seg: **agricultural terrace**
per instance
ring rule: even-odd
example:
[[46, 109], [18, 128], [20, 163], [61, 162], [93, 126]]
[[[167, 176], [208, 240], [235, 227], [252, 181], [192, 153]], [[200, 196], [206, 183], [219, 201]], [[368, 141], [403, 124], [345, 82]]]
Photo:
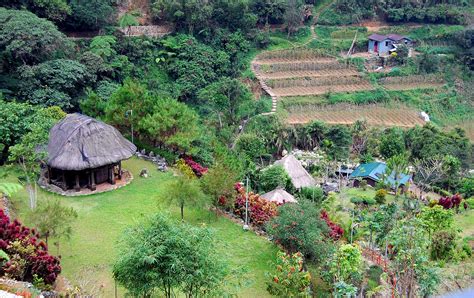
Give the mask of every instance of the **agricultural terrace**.
[[[38, 196], [38, 200], [44, 200], [52, 198], [59, 198], [64, 206], [72, 207], [78, 212], [78, 217], [73, 224], [73, 231], [70, 241], [62, 240], [59, 253], [62, 257], [61, 262], [64, 276], [73, 283], [94, 291], [94, 297], [114, 297], [114, 283], [111, 267], [117, 256], [117, 241], [124, 230], [144, 217], [162, 211], [168, 212], [172, 217], [179, 218], [179, 208], [160, 202], [159, 198], [162, 191], [160, 187], [172, 178], [172, 173], [162, 173], [155, 170], [150, 170], [150, 177], [145, 179], [138, 176], [142, 168], [155, 169], [152, 163], [134, 158], [124, 162], [123, 167], [132, 172], [135, 178], [130, 185], [115, 191], [82, 197], [62, 197], [40, 190]], [[186, 208], [186, 222], [198, 225], [207, 225], [213, 229], [220, 255], [224, 257], [232, 269], [242, 269], [245, 273], [245, 283], [252, 282], [247, 286], [237, 290], [239, 296], [246, 297], [254, 296], [263, 297], [269, 296], [265, 286], [265, 272], [270, 269], [269, 261], [273, 261], [277, 248], [270, 242], [250, 232], [243, 232], [242, 227], [223, 217], [218, 217], [212, 212], [205, 208]], [[28, 195], [25, 188], [11, 197], [13, 210], [25, 224], [30, 224], [29, 219]], [[118, 297], [124, 297], [126, 291], [119, 286], [118, 291]], [[9, 175], [6, 180], [13, 182], [18, 181], [16, 175]], [[55, 247], [51, 244], [51, 253], [58, 253]]]
[[416, 125], [424, 125], [423, 119], [419, 116], [418, 112], [414, 110], [402, 105], [395, 109], [378, 104], [364, 105], [340, 104], [334, 105], [318, 106], [319, 105], [307, 106], [292, 106], [287, 109], [288, 113], [287, 123], [292, 124], [304, 124], [316, 120], [322, 121], [331, 124], [352, 124], [358, 120], [365, 119], [369, 125], [387, 127], [395, 126], [404, 127], [412, 127]]
[[403, 90], [433, 88], [442, 86], [445, 82], [434, 76], [427, 76], [417, 75], [383, 78], [372, 82], [368, 79], [367, 75], [359, 71], [356, 65], [349, 60], [340, 60], [313, 49], [301, 49], [272, 51], [264, 52], [257, 56], [252, 64], [254, 72], [259, 76], [277, 97], [298, 96], [319, 95], [327, 93], [352, 92], [372, 90], [379, 86], [391, 90]]

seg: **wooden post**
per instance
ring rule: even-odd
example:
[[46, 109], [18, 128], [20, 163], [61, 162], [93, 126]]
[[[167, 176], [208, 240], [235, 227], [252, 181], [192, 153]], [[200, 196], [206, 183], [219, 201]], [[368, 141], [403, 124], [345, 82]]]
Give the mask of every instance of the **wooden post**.
[[75, 191], [78, 192], [80, 191], [80, 184], [79, 175], [77, 172], [75, 175]]
[[48, 177], [47, 178], [48, 184], [51, 184], [51, 170], [50, 166], [47, 166], [47, 173]]
[[110, 166], [109, 169], [109, 174], [110, 184], [115, 185], [115, 181], [114, 166]]
[[66, 181], [64, 170], [62, 170], [62, 182], [63, 186], [62, 184], [62, 188], [65, 192], [67, 190], [67, 186]]
[[90, 175], [90, 189], [91, 191], [95, 191], [96, 189], [95, 178], [95, 174], [94, 170], [91, 170]]
[[122, 177], [122, 170], [121, 161], [119, 161], [118, 166], [118, 177], [121, 181]]

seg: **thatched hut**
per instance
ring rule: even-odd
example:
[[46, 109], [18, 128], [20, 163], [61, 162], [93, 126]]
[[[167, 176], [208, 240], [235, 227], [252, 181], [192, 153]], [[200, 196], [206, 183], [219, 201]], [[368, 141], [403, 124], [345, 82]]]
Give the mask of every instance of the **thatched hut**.
[[106, 183], [115, 184], [116, 179], [122, 179], [122, 172], [121, 161], [130, 158], [136, 151], [136, 146], [124, 138], [116, 128], [87, 116], [75, 113], [68, 115], [51, 129], [47, 149], [48, 156], [46, 177], [49, 184], [53, 184], [65, 190], [74, 188], [77, 192], [82, 188], [87, 187], [93, 191], [96, 189], [96, 185]]
[[290, 177], [293, 185], [296, 189], [300, 189], [304, 187], [315, 187], [316, 183], [315, 179], [309, 174], [301, 164], [301, 162], [294, 156], [290, 154], [275, 162], [275, 165], [281, 165], [286, 171]]
[[274, 190], [266, 193], [260, 196], [262, 198], [268, 201], [277, 203], [278, 204], [293, 203], [297, 203], [297, 201], [294, 197], [294, 196], [290, 194], [283, 189], [282, 188], [278, 188]]

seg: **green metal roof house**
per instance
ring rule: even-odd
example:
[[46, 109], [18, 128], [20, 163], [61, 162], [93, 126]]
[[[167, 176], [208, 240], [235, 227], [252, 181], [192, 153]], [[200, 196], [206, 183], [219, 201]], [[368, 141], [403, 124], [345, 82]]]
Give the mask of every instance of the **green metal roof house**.
[[[373, 162], [359, 165], [348, 178], [354, 180], [354, 187], [358, 187], [360, 183], [360, 180], [366, 180], [369, 185], [375, 187], [376, 183], [382, 180], [383, 176], [387, 169], [387, 164], [380, 162]], [[402, 174], [398, 184], [402, 187], [406, 186], [409, 181], [411, 180], [411, 176], [409, 175]], [[390, 185], [393, 190], [396, 186], [396, 180], [393, 173], [385, 178], [386, 183]]]

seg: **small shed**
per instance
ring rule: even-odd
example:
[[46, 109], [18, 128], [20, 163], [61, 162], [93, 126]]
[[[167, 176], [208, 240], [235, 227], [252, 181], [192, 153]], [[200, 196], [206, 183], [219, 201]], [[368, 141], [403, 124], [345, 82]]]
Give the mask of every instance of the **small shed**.
[[301, 163], [294, 155], [290, 154], [275, 162], [275, 165], [279, 165], [283, 166], [283, 167], [290, 177], [291, 181], [293, 185], [296, 189], [300, 189], [304, 187], [312, 187], [316, 186], [316, 182], [314, 178], [309, 174], [301, 164]]
[[[353, 185], [355, 187], [360, 187], [360, 181], [363, 180], [367, 181], [368, 185], [375, 187], [376, 183], [382, 180], [384, 175], [387, 170], [387, 164], [380, 162], [373, 162], [359, 165], [349, 177], [349, 179], [354, 180]], [[411, 180], [411, 176], [409, 175], [402, 174], [398, 184], [403, 188]], [[396, 180], [393, 172], [387, 177], [385, 178], [385, 182], [389, 184], [393, 190], [396, 185]]]
[[383, 55], [389, 54], [391, 51], [396, 50], [397, 46], [403, 44], [407, 46], [412, 46], [412, 41], [409, 37], [396, 34], [380, 35], [382, 34], [373, 34], [368, 37], [369, 40], [368, 45], [368, 51], [372, 53], [377, 53]]
[[263, 198], [268, 201], [277, 203], [278, 204], [293, 203], [297, 203], [297, 200], [290, 194], [283, 189], [282, 188], [278, 188], [274, 190], [266, 193], [260, 196]]
[[65, 191], [74, 188], [77, 192], [82, 188], [87, 187], [94, 191], [97, 184], [108, 183], [115, 184], [116, 179], [122, 179], [122, 172], [121, 161], [130, 158], [136, 151], [136, 146], [123, 137], [117, 129], [103, 122], [81, 114], [76, 113], [68, 115], [58, 123], [50, 130], [47, 151], [48, 155], [46, 177], [48, 183], [58, 186]]

